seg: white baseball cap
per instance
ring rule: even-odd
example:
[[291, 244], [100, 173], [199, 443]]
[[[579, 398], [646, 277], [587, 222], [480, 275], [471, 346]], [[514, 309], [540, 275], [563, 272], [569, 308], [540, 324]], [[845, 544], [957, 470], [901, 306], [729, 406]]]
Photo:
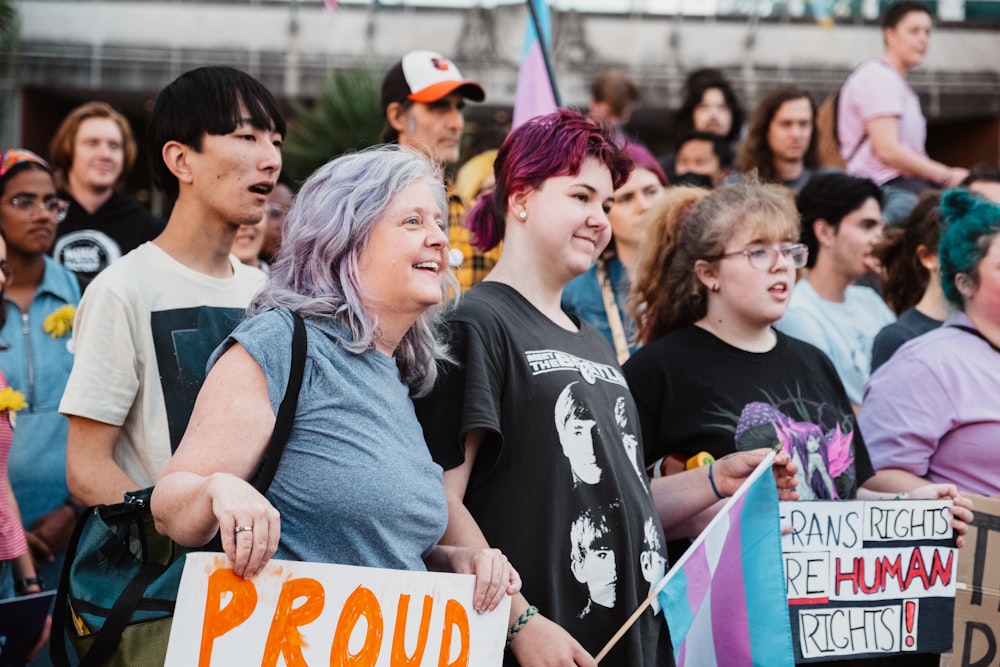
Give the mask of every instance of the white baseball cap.
[[382, 83], [381, 97], [383, 112], [391, 103], [406, 100], [425, 103], [435, 102], [457, 91], [465, 98], [481, 103], [485, 98], [485, 92], [480, 83], [463, 78], [455, 63], [436, 52], [420, 50], [408, 53], [388, 71]]

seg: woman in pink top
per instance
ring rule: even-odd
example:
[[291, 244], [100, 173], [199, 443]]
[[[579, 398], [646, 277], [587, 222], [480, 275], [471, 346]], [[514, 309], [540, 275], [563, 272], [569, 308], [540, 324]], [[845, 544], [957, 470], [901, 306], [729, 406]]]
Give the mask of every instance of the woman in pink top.
[[[12, 593], [19, 596], [41, 592], [41, 581], [38, 577], [29, 551], [16, 500], [10, 485], [7, 464], [13, 438], [13, 431], [11, 421], [12, 408], [8, 400], [0, 404], [0, 469], [0, 598], [10, 597]], [[7, 281], [12, 276], [6, 260], [6, 242], [0, 233], [0, 303]], [[38, 642], [28, 656], [31, 661], [48, 639], [50, 618]], [[8, 388], [5, 376], [0, 371], [0, 392]], [[6, 316], [5, 310], [0, 308], [0, 329]]]
[[886, 195], [901, 194], [906, 201], [895, 216], [892, 205], [886, 206], [890, 224], [900, 221], [916, 203], [916, 195], [932, 185], [957, 186], [967, 175], [969, 170], [944, 164], [928, 157], [925, 149], [926, 123], [917, 95], [905, 80], [909, 72], [923, 62], [929, 43], [932, 21], [928, 7], [914, 0], [902, 0], [891, 5], [885, 12], [882, 22], [884, 49], [882, 56], [863, 63], [850, 75], [841, 90], [838, 113], [838, 132], [841, 154], [847, 162], [847, 171], [853, 175], [870, 178], [881, 186], [888, 186]]

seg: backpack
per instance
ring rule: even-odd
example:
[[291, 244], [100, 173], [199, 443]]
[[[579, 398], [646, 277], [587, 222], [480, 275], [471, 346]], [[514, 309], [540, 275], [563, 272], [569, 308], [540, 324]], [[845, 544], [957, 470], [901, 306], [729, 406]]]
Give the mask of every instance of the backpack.
[[839, 105], [841, 92], [846, 79], [831, 93], [825, 98], [818, 108], [814, 130], [817, 134], [817, 144], [820, 166], [841, 169], [846, 169], [847, 162], [854, 157], [868, 139], [867, 132], [863, 134], [861, 139], [845, 161], [841, 151], [841, 142], [839, 136]]

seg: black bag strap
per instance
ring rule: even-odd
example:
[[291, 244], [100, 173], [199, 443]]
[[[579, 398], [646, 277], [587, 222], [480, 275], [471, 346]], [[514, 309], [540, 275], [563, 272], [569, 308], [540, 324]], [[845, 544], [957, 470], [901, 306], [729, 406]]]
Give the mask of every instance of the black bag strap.
[[985, 341], [994, 351], [1000, 353], [1000, 348], [986, 337], [984, 334], [975, 328], [959, 324], [951, 324], [950, 327], [958, 329], [978, 337]]
[[266, 450], [265, 458], [260, 467], [250, 481], [254, 488], [263, 494], [268, 490], [278, 467], [293, 423], [299, 394], [303, 379], [307, 347], [307, 336], [304, 320], [295, 310], [289, 310], [293, 320], [292, 355], [288, 384], [277, 414], [274, 428]]
[[81, 660], [78, 667], [99, 667], [107, 661], [118, 647], [123, 633], [147, 588], [166, 571], [167, 566], [157, 563], [146, 563], [140, 571], [129, 583], [116, 600], [88, 652]]
[[[292, 426], [302, 383], [307, 352], [307, 335], [304, 320], [297, 312], [289, 310], [293, 321], [292, 356], [288, 384], [277, 414], [274, 429], [268, 443], [264, 461], [250, 482], [262, 494], [268, 489], [274, 477]], [[129, 622], [146, 589], [166, 570], [166, 566], [148, 562], [125, 588], [116, 600], [106, 620], [86, 655], [81, 658], [78, 667], [97, 667], [110, 657], [120, 642], [122, 633]], [[101, 511], [105, 506], [89, 507], [78, 520], [67, 546], [53, 613], [53, 629], [50, 640], [50, 655], [56, 667], [70, 667], [66, 643], [66, 627], [70, 572], [84, 528], [93, 513]]]

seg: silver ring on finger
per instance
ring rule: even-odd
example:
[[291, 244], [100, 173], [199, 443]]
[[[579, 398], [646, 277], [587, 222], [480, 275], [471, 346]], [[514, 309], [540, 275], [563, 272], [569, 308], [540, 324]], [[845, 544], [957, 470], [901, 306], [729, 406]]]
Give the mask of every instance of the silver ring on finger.
[[245, 531], [252, 531], [253, 527], [249, 525], [245, 525], [243, 526], [236, 526], [234, 529], [234, 534], [238, 534]]

